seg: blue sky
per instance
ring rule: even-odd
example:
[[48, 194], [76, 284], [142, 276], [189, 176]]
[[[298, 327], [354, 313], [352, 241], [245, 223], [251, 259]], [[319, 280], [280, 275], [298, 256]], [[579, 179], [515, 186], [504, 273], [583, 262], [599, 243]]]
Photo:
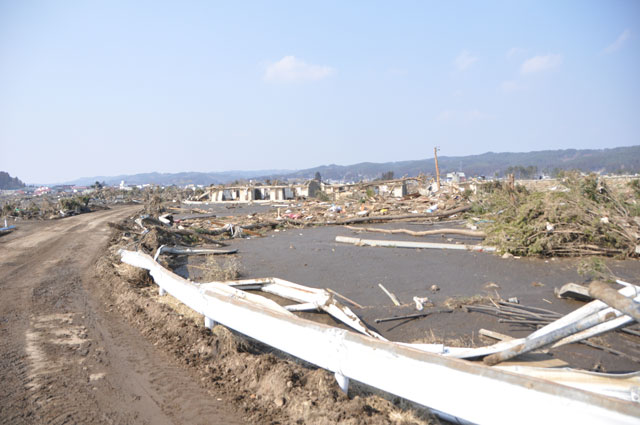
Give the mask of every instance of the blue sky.
[[37, 2], [0, 0], [0, 169], [29, 182], [61, 182], [84, 176], [147, 172], [218, 171], [241, 169], [299, 169], [330, 163], [345, 164], [431, 158], [436, 144], [446, 156], [508, 151], [514, 152], [564, 148], [604, 148], [640, 144], [640, 1], [331, 2], [253, 2], [65, 1]]

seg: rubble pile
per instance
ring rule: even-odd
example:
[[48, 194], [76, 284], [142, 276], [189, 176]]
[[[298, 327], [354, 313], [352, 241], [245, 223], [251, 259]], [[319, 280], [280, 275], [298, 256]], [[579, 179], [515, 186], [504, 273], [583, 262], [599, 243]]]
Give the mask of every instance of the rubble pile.
[[[356, 191], [333, 202], [314, 200], [304, 200], [276, 203], [268, 211], [256, 212], [244, 216], [226, 217], [212, 217], [208, 216], [183, 218], [175, 221], [179, 228], [186, 229], [190, 228], [201, 234], [219, 234], [224, 226], [228, 231], [231, 224], [242, 229], [247, 233], [261, 229], [292, 226], [314, 226], [395, 220], [422, 220], [447, 216], [467, 207], [467, 195], [454, 186], [450, 186], [424, 196], [417, 192], [400, 198], [372, 194], [366, 190]], [[207, 213], [203, 209], [198, 212]]]
[[127, 204], [144, 204], [146, 213], [156, 215], [165, 211], [168, 204], [178, 204], [193, 191], [178, 188], [174, 186], [163, 188], [151, 186], [142, 189], [138, 188], [132, 188], [128, 191], [113, 187], [102, 187], [81, 192], [70, 192], [12, 195], [0, 198], [0, 218], [17, 220], [26, 219], [43, 220], [60, 218], [98, 210], [108, 209], [110, 205]]
[[56, 197], [49, 195], [42, 195], [44, 196], [32, 197], [16, 198], [5, 201], [2, 205], [0, 216], [7, 219], [54, 219], [107, 208], [107, 206], [96, 203], [88, 196], [72, 196]]

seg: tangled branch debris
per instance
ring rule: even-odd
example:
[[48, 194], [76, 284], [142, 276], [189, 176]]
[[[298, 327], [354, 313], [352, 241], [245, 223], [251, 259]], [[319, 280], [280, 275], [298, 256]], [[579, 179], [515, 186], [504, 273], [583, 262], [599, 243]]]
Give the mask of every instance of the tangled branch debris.
[[483, 219], [477, 221], [486, 223], [487, 243], [499, 247], [501, 251], [516, 255], [557, 256], [599, 255], [621, 257], [637, 257], [640, 232], [640, 209], [633, 194], [627, 195], [610, 190], [602, 179], [595, 175], [581, 176], [576, 173], [570, 173], [563, 179], [562, 184], [545, 191], [532, 192], [521, 186], [512, 186], [499, 183], [486, 188], [486, 192], [475, 204], [472, 212]]

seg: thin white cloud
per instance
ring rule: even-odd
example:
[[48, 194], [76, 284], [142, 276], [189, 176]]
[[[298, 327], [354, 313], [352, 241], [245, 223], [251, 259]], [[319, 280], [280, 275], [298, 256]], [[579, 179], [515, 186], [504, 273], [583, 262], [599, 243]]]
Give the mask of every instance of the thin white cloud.
[[299, 59], [292, 55], [284, 57], [278, 61], [270, 64], [265, 68], [264, 81], [275, 82], [288, 82], [317, 81], [329, 77], [335, 74], [335, 69], [329, 66], [309, 64]]
[[509, 93], [519, 91], [525, 88], [522, 85], [516, 81], [512, 80], [506, 80], [501, 83], [500, 87], [502, 91]]
[[454, 111], [450, 110], [443, 110], [441, 113], [436, 116], [436, 120], [439, 121], [448, 121], [452, 119], [454, 117], [455, 113]]
[[557, 67], [561, 64], [563, 60], [563, 56], [559, 54], [552, 54], [544, 56], [536, 56], [526, 60], [521, 67], [521, 74], [530, 74], [550, 70]]
[[631, 32], [629, 29], [625, 29], [620, 35], [614, 42], [604, 49], [604, 53], [610, 54], [620, 49], [630, 37], [631, 36]]
[[467, 123], [477, 121], [482, 121], [494, 118], [490, 115], [482, 112], [476, 109], [468, 110], [451, 110], [447, 109], [438, 114], [435, 119], [441, 122], [460, 122]]
[[523, 55], [526, 51], [525, 49], [518, 47], [514, 47], [510, 49], [509, 49], [506, 54], [507, 57], [511, 58], [511, 57]]
[[467, 50], [463, 50], [457, 57], [454, 62], [455, 65], [458, 70], [462, 71], [467, 69], [476, 62], [478, 61], [478, 58], [474, 56], [469, 52]]

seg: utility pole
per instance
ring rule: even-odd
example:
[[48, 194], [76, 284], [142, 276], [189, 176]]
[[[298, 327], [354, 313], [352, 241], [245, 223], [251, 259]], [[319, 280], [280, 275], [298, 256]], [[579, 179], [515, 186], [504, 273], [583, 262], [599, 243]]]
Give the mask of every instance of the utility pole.
[[435, 161], [436, 177], [437, 182], [438, 190], [440, 189], [440, 180], [439, 169], [437, 153], [438, 149], [437, 147], [434, 147], [434, 157]]

